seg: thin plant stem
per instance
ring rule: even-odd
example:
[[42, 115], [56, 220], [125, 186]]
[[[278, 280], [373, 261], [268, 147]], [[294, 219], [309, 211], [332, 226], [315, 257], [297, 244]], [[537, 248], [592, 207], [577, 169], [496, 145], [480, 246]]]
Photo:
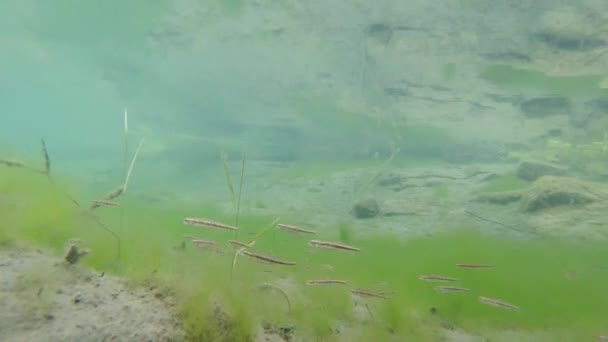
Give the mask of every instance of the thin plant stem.
[[[239, 225], [240, 205], [241, 201], [241, 197], [244, 179], [244, 175], [245, 169], [246, 157], [244, 153], [243, 156], [241, 166], [241, 171], [239, 188], [238, 197], [236, 204], [235, 223], [235, 225], [238, 229]], [[234, 239], [238, 241], [238, 230], [236, 230]]]
[[132, 160], [128, 171], [126, 177], [124, 185], [124, 191], [126, 194], [128, 183], [132, 174], [133, 169], [138, 156], [142, 146], [144, 142], [144, 140], [142, 137], [138, 146], [134, 156]]

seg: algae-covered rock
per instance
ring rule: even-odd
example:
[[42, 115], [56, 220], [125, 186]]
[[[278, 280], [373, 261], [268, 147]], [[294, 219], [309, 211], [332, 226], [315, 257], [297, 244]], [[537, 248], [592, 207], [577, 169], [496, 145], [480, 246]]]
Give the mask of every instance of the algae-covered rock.
[[572, 110], [570, 102], [566, 98], [557, 96], [552, 96], [550, 97], [539, 97], [526, 100], [520, 104], [520, 110], [529, 118], [542, 118], [555, 115], [569, 114]]
[[572, 178], [567, 177], [547, 176], [543, 176], [533, 183], [529, 190], [524, 193], [521, 198], [521, 209], [526, 212], [532, 212], [542, 209], [565, 205], [582, 205], [602, 200], [608, 193], [597, 185]]
[[564, 50], [591, 50], [606, 45], [606, 38], [598, 28], [605, 23], [607, 15], [601, 11], [585, 8], [587, 7], [564, 6], [560, 6], [549, 10], [544, 13], [541, 18], [541, 25], [542, 29], [539, 33], [539, 37], [552, 47]]
[[380, 212], [378, 204], [375, 200], [371, 199], [364, 199], [354, 204], [352, 212], [355, 217], [360, 219], [367, 218], [371, 218], [377, 216]]
[[519, 201], [523, 195], [523, 191], [505, 191], [503, 192], [497, 192], [483, 193], [477, 196], [474, 201], [478, 202], [505, 205], [510, 203]]
[[529, 181], [533, 181], [543, 176], [551, 175], [554, 176], [558, 176], [565, 175], [567, 170], [565, 168], [552, 164], [534, 161], [523, 161], [519, 166], [515, 174], [520, 178]]

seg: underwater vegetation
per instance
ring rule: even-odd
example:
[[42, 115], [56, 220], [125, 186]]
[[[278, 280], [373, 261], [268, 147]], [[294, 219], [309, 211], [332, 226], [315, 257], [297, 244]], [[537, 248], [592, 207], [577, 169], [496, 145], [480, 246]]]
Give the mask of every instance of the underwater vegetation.
[[[348, 336], [371, 336], [396, 340], [407, 337], [433, 341], [442, 334], [446, 324], [456, 329], [491, 336], [502, 330], [532, 331], [543, 330], [565, 338], [590, 338], [602, 332], [607, 318], [608, 299], [603, 288], [608, 278], [608, 265], [602, 264], [608, 255], [601, 243], [574, 243], [547, 238], [503, 239], [486, 236], [478, 229], [464, 227], [449, 233], [400, 241], [389, 236], [361, 239], [348, 235], [348, 227], [313, 229], [272, 225], [274, 218], [245, 216], [240, 218], [240, 233], [243, 241], [250, 241], [263, 231], [251, 248], [239, 246], [241, 253], [231, 278], [235, 250], [230, 243], [235, 231], [231, 229], [208, 229], [207, 224], [225, 225], [233, 219], [211, 204], [197, 205], [190, 208], [149, 208], [147, 204], [124, 199], [122, 205], [129, 208], [126, 228], [119, 233], [123, 243], [121, 257], [117, 261], [114, 241], [45, 181], [36, 175], [3, 168], [0, 172], [0, 189], [5, 200], [1, 208], [1, 244], [13, 244], [23, 240], [62, 253], [67, 241], [76, 236], [90, 252], [81, 262], [96, 269], [125, 276], [136, 282], [153, 283], [175, 296], [181, 304], [182, 318], [192, 340], [250, 340], [261, 325], [277, 330], [290, 327], [296, 336], [330, 340], [348, 340]], [[209, 221], [199, 221], [205, 228], [185, 226], [181, 221], [190, 212], [203, 212]], [[110, 208], [99, 208], [107, 211], [100, 215], [109, 223], [117, 223], [121, 217]]]
[[522, 89], [539, 92], [543, 94], [549, 94], [565, 96], [593, 96], [604, 97], [608, 96], [607, 92], [599, 87], [601, 76], [594, 75], [580, 76], [550, 76], [538, 71], [515, 67], [510, 65], [502, 64], [488, 65], [480, 74], [480, 77], [492, 83], [505, 88], [519, 91]]
[[[181, 308], [181, 318], [191, 341], [252, 341], [260, 329], [287, 339], [341, 341], [364, 340], [400, 340], [435, 341], [452, 331], [460, 331], [492, 339], [506, 332], [522, 334], [542, 332], [547, 341], [588, 340], [606, 333], [608, 298], [605, 288], [608, 278], [608, 252], [603, 241], [565, 241], [550, 237], [525, 234], [509, 237], [485, 234], [483, 220], [478, 226], [452, 227], [439, 234], [402, 239], [386, 236], [359, 237], [346, 222], [336, 227], [304, 225], [306, 212], [299, 217], [266, 217], [240, 214], [241, 194], [245, 188], [246, 158], [242, 158], [239, 182], [234, 186], [225, 154], [220, 154], [235, 213], [227, 214], [211, 198], [194, 203], [156, 204], [129, 197], [125, 190], [138, 153], [125, 166], [126, 182], [103, 198], [51, 174], [49, 151], [43, 143], [44, 168], [39, 170], [24, 162], [3, 160], [0, 167], [0, 246], [30, 244], [63, 253], [67, 244], [78, 239], [78, 245], [90, 251], [80, 262], [98, 270], [123, 276], [138, 284], [153, 284], [176, 298]], [[497, 191], [524, 186], [508, 176], [494, 182], [486, 191]], [[77, 204], [76, 198], [92, 198], [89, 209]], [[448, 196], [447, 188], [438, 187], [436, 196]]]

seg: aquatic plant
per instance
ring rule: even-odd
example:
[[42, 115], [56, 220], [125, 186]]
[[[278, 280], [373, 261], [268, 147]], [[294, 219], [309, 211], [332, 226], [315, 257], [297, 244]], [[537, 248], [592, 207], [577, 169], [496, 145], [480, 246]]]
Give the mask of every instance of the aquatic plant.
[[[191, 339], [248, 340], [263, 325], [295, 327], [295, 335], [326, 340], [371, 338], [433, 340], [440, 338], [443, 325], [448, 324], [464, 331], [491, 336], [502, 330], [534, 331], [550, 329], [554, 336], [576, 339], [592, 338], [608, 318], [604, 309], [608, 304], [608, 297], [602, 287], [608, 278], [601, 260], [606, 260], [608, 254], [601, 241], [581, 243], [528, 235], [526, 239], [498, 239], [472, 227], [452, 228], [450, 232], [402, 240], [387, 236], [359, 237], [343, 233], [349, 229], [315, 230], [315, 240], [309, 240], [311, 230], [300, 228], [297, 220], [247, 215], [240, 215], [238, 227], [226, 225], [232, 218], [215, 205], [203, 201], [160, 207], [132, 198], [122, 198], [121, 205], [128, 207], [133, 225], [120, 236], [130, 244], [116, 264], [111, 245], [91, 224], [87, 217], [75, 215], [80, 209], [51, 189], [55, 186], [35, 172], [21, 172], [16, 167], [2, 167], [0, 171], [0, 193], [12, 199], [28, 199], [14, 202], [15, 206], [0, 205], [0, 238], [4, 241], [28, 240], [61, 253], [69, 237], [78, 236], [92, 252], [81, 262], [97, 269], [125, 276], [135, 281], [170, 288], [180, 303], [182, 318]], [[223, 229], [204, 229], [201, 237], [191, 235], [193, 227], [181, 224], [185, 217], [188, 224]], [[236, 259], [241, 256], [256, 261], [245, 263], [236, 271]], [[235, 228], [242, 236], [252, 236], [244, 242], [231, 238]], [[205, 219], [188, 217], [192, 212], [205, 212]], [[54, 182], [64, 188], [70, 188], [55, 175]], [[494, 223], [478, 220], [480, 227]], [[347, 327], [340, 333], [336, 333], [336, 326]], [[113, 211], [99, 213], [107, 219]], [[192, 244], [184, 244], [184, 235]], [[294, 234], [281, 233], [284, 229]]]

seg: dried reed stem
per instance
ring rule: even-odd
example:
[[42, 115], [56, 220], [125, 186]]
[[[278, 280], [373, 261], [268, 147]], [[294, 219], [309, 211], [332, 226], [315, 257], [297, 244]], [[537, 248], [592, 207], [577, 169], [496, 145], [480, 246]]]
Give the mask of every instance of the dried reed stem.
[[355, 251], [359, 253], [360, 249], [355, 247], [335, 242], [328, 241], [314, 240], [310, 240], [308, 244], [312, 247], [327, 249], [337, 250], [350, 251]]
[[310, 234], [316, 234], [316, 232], [291, 225], [285, 224], [277, 224], [277, 228], [287, 232], [299, 233]]
[[269, 283], [264, 283], [259, 286], [258, 285], [258, 289], [263, 290], [274, 290], [282, 294], [282, 295], [285, 299], [288, 306], [289, 312], [291, 312], [292, 308], [291, 303], [288, 296], [287, 295], [284, 290], [283, 290], [279, 287], [273, 284]]
[[124, 109], [124, 133], [123, 154], [123, 175], [126, 180], [128, 169], [127, 171], [128, 159], [128, 153], [129, 147], [128, 140], [129, 142], [128, 135], [128, 112], [126, 106]]
[[[89, 211], [85, 211], [85, 215], [86, 214], [90, 217], [101, 227], [114, 237], [117, 241], [117, 258], [120, 259], [121, 255], [121, 240], [119, 236], [112, 230], [101, 221], [101, 219]], [[73, 201], [79, 206], [80, 206], [77, 202]]]
[[[248, 246], [253, 246], [257, 240], [258, 239], [266, 232], [276, 224], [280, 219], [280, 217], [278, 217], [271, 223], [254, 236], [252, 240], [248, 243]], [[233, 277], [236, 266], [237, 259], [240, 254], [244, 252], [247, 248], [248, 247], [244, 247], [244, 248], [239, 249], [234, 253], [232, 263], [231, 265], [230, 280], [232, 282]]]
[[133, 169], [139, 153], [144, 142], [144, 139], [142, 138], [137, 148], [134, 156], [132, 160], [128, 171], [125, 179], [124, 188], [124, 192], [128, 191], [127, 190], [128, 183], [130, 179]]
[[223, 149], [220, 153], [220, 157], [223, 165], [225, 175], [228, 189], [231, 196], [231, 200], [233, 204], [233, 206], [236, 210], [236, 198], [235, 193], [228, 166], [228, 158], [226, 153]]
[[50, 176], [51, 164], [50, 159], [46, 145], [44, 139], [41, 139], [41, 146], [43, 154], [44, 162], [44, 172], [49, 178]]
[[484, 221], [492, 223], [497, 224], [511, 230], [533, 234], [538, 235], [543, 235], [535, 231], [523, 229], [516, 228], [509, 225], [480, 216], [470, 211], [466, 210], [464, 211], [469, 215]]
[[386, 168], [394, 159], [396, 155], [400, 152], [400, 148], [399, 148], [395, 146], [397, 145], [393, 144], [390, 157], [382, 164], [372, 178], [369, 179], [367, 183], [366, 183], [356, 192], [355, 193], [352, 200], [356, 200], [370, 185], [374, 183]]
[[226, 230], [234, 231], [238, 229], [235, 227], [218, 222], [209, 220], [204, 218], [185, 218], [183, 221], [184, 224], [190, 225], [195, 227], [206, 228]]
[[[243, 156], [241, 164], [241, 171], [239, 187], [238, 198], [236, 203], [235, 216], [235, 226], [238, 227], [239, 225], [239, 221], [240, 207], [242, 191], [244, 179], [245, 166], [246, 158], [244, 153]], [[238, 239], [238, 231], [236, 231], [234, 236], [235, 240]]]

